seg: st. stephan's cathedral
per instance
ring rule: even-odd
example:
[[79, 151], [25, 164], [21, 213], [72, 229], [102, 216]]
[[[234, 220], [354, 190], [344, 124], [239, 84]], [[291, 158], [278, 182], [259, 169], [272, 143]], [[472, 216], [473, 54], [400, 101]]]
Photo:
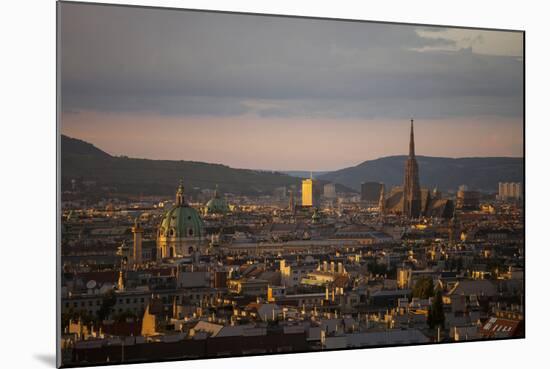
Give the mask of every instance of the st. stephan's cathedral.
[[452, 199], [442, 199], [436, 188], [432, 191], [420, 188], [419, 169], [415, 153], [414, 130], [414, 123], [411, 119], [409, 150], [409, 155], [405, 163], [404, 178], [404, 182], [403, 187], [395, 187], [386, 197], [383, 188], [381, 192], [379, 204], [381, 213], [387, 213], [400, 214], [412, 219], [418, 218], [422, 216], [431, 217], [448, 218], [452, 217], [454, 207]]

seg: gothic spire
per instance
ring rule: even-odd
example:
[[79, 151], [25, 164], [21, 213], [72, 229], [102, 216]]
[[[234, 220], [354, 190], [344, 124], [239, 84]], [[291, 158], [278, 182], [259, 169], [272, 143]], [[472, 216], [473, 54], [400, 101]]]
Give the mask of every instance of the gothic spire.
[[410, 134], [409, 153], [409, 157], [413, 157], [415, 156], [415, 152], [414, 133], [414, 128], [413, 119], [411, 119]]
[[418, 218], [421, 214], [421, 193], [419, 181], [418, 165], [415, 157], [414, 136], [414, 124], [411, 118], [409, 151], [409, 156], [406, 161], [405, 166], [403, 193], [403, 214], [409, 218]]

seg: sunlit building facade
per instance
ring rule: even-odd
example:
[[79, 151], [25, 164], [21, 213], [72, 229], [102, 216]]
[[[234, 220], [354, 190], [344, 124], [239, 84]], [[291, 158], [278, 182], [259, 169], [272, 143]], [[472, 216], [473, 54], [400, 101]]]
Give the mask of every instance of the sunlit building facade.
[[302, 206], [307, 207], [315, 207], [319, 206], [320, 202], [321, 193], [321, 189], [318, 182], [311, 178], [302, 180]]
[[499, 192], [498, 196], [500, 200], [510, 200], [508, 199], [517, 200], [523, 198], [523, 190], [521, 182], [499, 182]]

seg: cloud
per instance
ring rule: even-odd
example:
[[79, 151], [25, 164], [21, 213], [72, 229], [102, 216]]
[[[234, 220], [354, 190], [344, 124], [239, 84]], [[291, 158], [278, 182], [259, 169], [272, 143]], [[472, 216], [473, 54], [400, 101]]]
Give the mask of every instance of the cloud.
[[324, 116], [333, 118], [408, 117], [412, 114], [429, 117], [481, 115], [516, 116], [522, 115], [523, 72], [522, 61], [518, 59], [518, 34], [512, 33], [417, 27], [403, 25], [182, 11], [61, 3], [61, 26], [62, 104], [63, 110], [90, 110], [120, 112], [144, 112], [161, 115], [210, 116], [256, 115], [262, 117]]
[[413, 50], [424, 52], [425, 51], [458, 51], [462, 49], [469, 49], [473, 54], [500, 56], [523, 57], [523, 35], [521, 32], [509, 31], [491, 31], [471, 29], [445, 28], [421, 28], [416, 30], [417, 34], [423, 38], [433, 40], [446, 40], [450, 43], [437, 45], [428, 45], [418, 48], [413, 48]]

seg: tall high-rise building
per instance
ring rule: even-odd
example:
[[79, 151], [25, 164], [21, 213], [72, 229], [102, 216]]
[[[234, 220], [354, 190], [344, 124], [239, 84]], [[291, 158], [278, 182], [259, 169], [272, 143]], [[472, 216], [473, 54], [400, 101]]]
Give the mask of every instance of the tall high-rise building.
[[306, 207], [319, 206], [321, 194], [321, 188], [318, 182], [312, 178], [312, 176], [308, 179], [302, 180], [302, 206]]
[[499, 191], [498, 198], [502, 200], [511, 200], [509, 199], [517, 200], [523, 198], [523, 190], [521, 182], [499, 182], [498, 187], [499, 185]]
[[380, 194], [381, 188], [385, 186], [383, 183], [375, 182], [362, 182], [361, 185], [361, 201], [369, 203], [373, 205], [377, 204]]
[[311, 179], [306, 179], [302, 180], [302, 206], [313, 206], [313, 180]]
[[456, 196], [456, 208], [466, 210], [479, 210], [481, 195], [480, 191], [469, 190], [467, 186], [460, 186]]
[[409, 218], [418, 218], [421, 214], [421, 193], [419, 181], [418, 165], [415, 156], [414, 131], [413, 121], [411, 118], [410, 134], [409, 155], [405, 165], [403, 192], [403, 215]]
[[276, 200], [285, 200], [287, 195], [287, 189], [285, 186], [274, 188], [273, 195]]
[[333, 183], [328, 183], [324, 185], [323, 196], [328, 199], [332, 199], [336, 198], [336, 185]]

